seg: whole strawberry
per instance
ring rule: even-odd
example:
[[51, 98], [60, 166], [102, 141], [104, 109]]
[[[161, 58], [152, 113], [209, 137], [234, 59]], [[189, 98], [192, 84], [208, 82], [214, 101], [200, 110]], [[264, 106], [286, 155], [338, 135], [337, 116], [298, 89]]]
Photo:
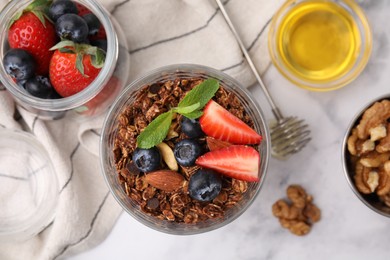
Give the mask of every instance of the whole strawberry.
[[70, 41], [62, 41], [51, 49], [56, 49], [52, 57], [49, 70], [50, 80], [55, 90], [63, 97], [67, 97], [75, 94], [81, 91], [91, 84], [93, 80], [97, 77], [104, 63], [105, 56], [102, 50], [90, 45], [84, 44], [77, 44]]
[[14, 17], [13, 21], [9, 29], [8, 36], [8, 41], [11, 48], [17, 48], [26, 50], [33, 56], [37, 63], [37, 74], [44, 75], [48, 75], [50, 60], [53, 53], [50, 48], [57, 43], [57, 38], [54, 25], [45, 17], [44, 10], [48, 1], [34, 1], [31, 5], [26, 8], [23, 12]]

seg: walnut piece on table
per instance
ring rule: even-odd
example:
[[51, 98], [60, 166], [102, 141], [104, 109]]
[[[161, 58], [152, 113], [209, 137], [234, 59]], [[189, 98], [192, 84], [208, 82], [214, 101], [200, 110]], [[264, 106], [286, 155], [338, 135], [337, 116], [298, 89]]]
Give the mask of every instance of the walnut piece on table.
[[321, 211], [313, 202], [313, 197], [307, 194], [304, 188], [299, 185], [289, 185], [286, 192], [291, 203], [287, 202], [286, 200], [280, 199], [274, 203], [272, 207], [272, 211], [273, 215], [279, 219], [281, 226], [289, 230], [293, 234], [300, 236], [305, 235], [309, 233], [313, 224], [317, 222], [321, 219]]
[[290, 232], [298, 236], [302, 236], [305, 235], [310, 232], [311, 226], [306, 223], [303, 221], [293, 220], [289, 220], [281, 218], [279, 220], [281, 225], [285, 228], [290, 230]]
[[288, 204], [287, 202], [281, 199], [279, 200], [273, 204], [272, 209], [274, 216], [287, 220], [290, 220], [297, 219], [299, 215], [299, 208], [296, 207]]
[[287, 189], [287, 195], [288, 197], [292, 202], [295, 207], [302, 209], [304, 208], [306, 204], [307, 196], [306, 192], [301, 186], [297, 185], [290, 185]]

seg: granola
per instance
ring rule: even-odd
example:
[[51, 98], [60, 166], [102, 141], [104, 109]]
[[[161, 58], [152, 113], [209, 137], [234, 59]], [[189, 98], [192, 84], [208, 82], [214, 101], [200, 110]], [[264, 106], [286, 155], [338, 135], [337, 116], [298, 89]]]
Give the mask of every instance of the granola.
[[[196, 78], [184, 79], [176, 78], [176, 79], [163, 81], [142, 87], [138, 92], [133, 103], [123, 109], [117, 121], [117, 129], [114, 135], [114, 158], [119, 180], [129, 199], [137, 203], [142, 211], [161, 220], [190, 224], [194, 224], [212, 218], [223, 218], [226, 210], [232, 208], [244, 198], [244, 194], [248, 189], [248, 183], [246, 182], [222, 176], [222, 189], [218, 196], [210, 202], [201, 202], [191, 198], [188, 191], [188, 183], [191, 176], [198, 170], [199, 166], [186, 167], [179, 165], [177, 172], [185, 178], [182, 183], [172, 191], [160, 189], [150, 185], [150, 180], [145, 180], [145, 174], [137, 170], [132, 161], [132, 154], [136, 148], [136, 138], [149, 123], [158, 116], [176, 106], [191, 89], [201, 83], [204, 79]], [[241, 102], [235, 94], [220, 86], [213, 99], [231, 113], [253, 128], [253, 122], [251, 118], [246, 112]], [[174, 145], [187, 137], [180, 129], [181, 115], [176, 113], [162, 147], [164, 151], [161, 169], [169, 170], [176, 166], [170, 163], [170, 153], [169, 148], [173, 149]], [[200, 138], [200, 141], [207, 151], [207, 145], [206, 138]], [[152, 182], [161, 182], [152, 179]]]

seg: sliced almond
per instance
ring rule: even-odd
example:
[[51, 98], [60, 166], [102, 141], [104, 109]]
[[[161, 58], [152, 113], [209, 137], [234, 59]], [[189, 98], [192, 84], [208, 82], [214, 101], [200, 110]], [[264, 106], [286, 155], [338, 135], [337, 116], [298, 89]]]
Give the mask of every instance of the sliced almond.
[[210, 151], [216, 150], [227, 147], [232, 145], [231, 143], [224, 141], [219, 140], [212, 137], [207, 136], [206, 139], [207, 145]]
[[184, 178], [182, 175], [175, 171], [167, 170], [161, 170], [159, 171], [151, 172], [145, 175], [145, 181], [154, 187], [161, 190], [169, 192], [175, 191], [183, 186]]
[[162, 157], [164, 161], [167, 165], [170, 170], [174, 171], [178, 171], [178, 165], [173, 152], [172, 149], [165, 143], [163, 142], [159, 144], [158, 143], [157, 147], [160, 151]]

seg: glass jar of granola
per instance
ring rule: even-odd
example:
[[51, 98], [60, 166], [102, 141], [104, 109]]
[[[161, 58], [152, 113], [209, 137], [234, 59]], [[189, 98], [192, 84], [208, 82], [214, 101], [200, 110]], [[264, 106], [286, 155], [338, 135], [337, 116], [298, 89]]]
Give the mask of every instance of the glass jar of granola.
[[[161, 232], [181, 235], [207, 232], [226, 225], [241, 215], [256, 198], [263, 184], [268, 165], [270, 140], [269, 131], [264, 119], [260, 106], [247, 90], [231, 77], [217, 70], [204, 66], [188, 64], [179, 64], [160, 68], [133, 82], [126, 88], [110, 109], [104, 123], [100, 147], [100, 156], [104, 177], [113, 195], [126, 212], [145, 225]], [[230, 118], [234, 117], [245, 123], [255, 137], [261, 135], [261, 139], [246, 141], [247, 145], [233, 145], [214, 135], [205, 128], [206, 109], [210, 110], [214, 108], [224, 114], [231, 114]], [[194, 164], [181, 162], [183, 153], [178, 150], [184, 141], [190, 145], [199, 143], [204, 153]], [[154, 150], [161, 154], [161, 159], [156, 160], [157, 170], [148, 169], [142, 170], [142, 160], [138, 163], [137, 150]], [[184, 129], [183, 122], [185, 117], [191, 117], [197, 113], [201, 115], [199, 122], [206, 136], [193, 136]], [[218, 157], [224, 162], [219, 166], [232, 168], [223, 174], [207, 168], [207, 159], [213, 151], [224, 155]], [[200, 177], [204, 172], [208, 186], [205, 192], [197, 190], [195, 176]], [[145, 132], [149, 132], [162, 138], [148, 144]], [[221, 116], [216, 115], [208, 117], [207, 121], [221, 122]], [[214, 94], [204, 98], [212, 87], [216, 87]], [[243, 170], [245, 176], [234, 175], [237, 169]], [[162, 134], [168, 119], [167, 133]], [[158, 151], [153, 147], [149, 149], [142, 149], [156, 144]], [[240, 163], [229, 163], [230, 158], [236, 162], [238, 157]], [[244, 169], [246, 165], [252, 165], [254, 169]], [[229, 140], [233, 143], [241, 143], [237, 140]], [[251, 177], [246, 175], [251, 170]], [[215, 187], [220, 188], [215, 193]]]

